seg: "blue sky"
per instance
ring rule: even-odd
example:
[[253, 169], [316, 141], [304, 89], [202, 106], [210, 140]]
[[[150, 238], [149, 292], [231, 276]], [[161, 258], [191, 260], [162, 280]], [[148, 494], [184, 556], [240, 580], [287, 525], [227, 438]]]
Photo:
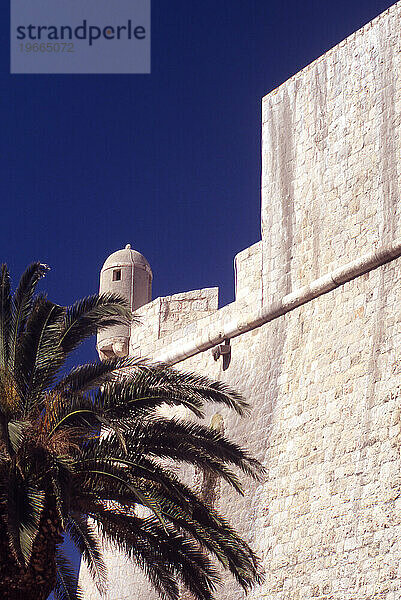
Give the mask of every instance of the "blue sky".
[[[222, 305], [233, 300], [233, 255], [260, 239], [260, 98], [393, 3], [385, 0], [206, 0], [197, 3], [186, 0], [152, 0], [152, 75], [9, 75], [8, 3], [2, 3], [0, 14], [5, 34], [1, 38], [1, 187], [3, 225], [0, 240], [0, 257], [10, 265], [16, 279], [28, 262], [38, 259], [53, 267], [43, 285], [52, 300], [65, 304], [98, 290], [98, 272], [107, 255], [129, 242], [147, 257], [154, 271], [154, 297], [206, 286], [220, 285]], [[90, 358], [92, 343], [78, 358]]]

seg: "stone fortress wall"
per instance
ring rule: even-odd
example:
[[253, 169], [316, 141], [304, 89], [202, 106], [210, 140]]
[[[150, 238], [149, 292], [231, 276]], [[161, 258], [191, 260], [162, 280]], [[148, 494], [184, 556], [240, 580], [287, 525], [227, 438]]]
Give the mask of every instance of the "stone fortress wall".
[[[399, 198], [401, 159], [401, 1], [263, 98], [262, 240], [236, 255], [236, 301], [218, 310], [216, 288], [156, 299], [137, 310], [143, 324], [131, 329], [130, 354], [176, 364], [179, 369], [196, 371], [224, 381], [243, 392], [253, 407], [250, 418], [241, 419], [218, 407], [210, 413], [221, 412], [228, 435], [249, 448], [266, 465], [267, 477], [261, 485], [247, 480], [243, 500], [222, 486], [216, 502], [264, 560], [267, 581], [248, 595], [249, 600], [397, 600], [401, 598], [401, 320], [400, 305], [401, 203]], [[108, 600], [153, 599], [147, 584], [128, 575], [128, 567], [115, 554]], [[240, 600], [246, 596], [228, 579], [216, 597], [222, 600]], [[229, 338], [230, 359], [215, 358], [212, 350]]]

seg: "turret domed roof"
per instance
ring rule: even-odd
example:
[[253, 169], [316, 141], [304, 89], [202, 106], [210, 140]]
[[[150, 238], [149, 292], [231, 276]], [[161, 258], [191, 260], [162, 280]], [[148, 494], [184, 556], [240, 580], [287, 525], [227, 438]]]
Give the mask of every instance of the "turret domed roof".
[[150, 273], [152, 273], [151, 268], [148, 262], [144, 256], [139, 252], [132, 249], [130, 244], [127, 244], [124, 249], [119, 250], [111, 254], [106, 260], [102, 268], [102, 271], [113, 267], [127, 266], [132, 264], [137, 265], [148, 271]]

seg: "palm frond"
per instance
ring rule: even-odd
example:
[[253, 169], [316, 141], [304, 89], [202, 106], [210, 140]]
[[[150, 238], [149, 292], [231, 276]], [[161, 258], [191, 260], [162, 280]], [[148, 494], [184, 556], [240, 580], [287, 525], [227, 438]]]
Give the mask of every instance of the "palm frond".
[[52, 490], [54, 497], [56, 510], [62, 527], [64, 530], [68, 521], [70, 502], [73, 465], [68, 460], [64, 460], [63, 457], [59, 457], [51, 456], [51, 469], [49, 469], [49, 477]]
[[9, 330], [11, 319], [11, 304], [10, 281], [10, 275], [6, 264], [2, 264], [0, 268], [0, 369], [6, 369], [9, 350]]
[[65, 353], [69, 353], [89, 337], [95, 335], [98, 331], [114, 325], [123, 324], [129, 325], [132, 321], [132, 315], [131, 310], [126, 300], [116, 294], [106, 293], [108, 294], [95, 295], [87, 297], [77, 302], [66, 310], [63, 330], [60, 339], [60, 344]]
[[[187, 489], [174, 472], [161, 465], [157, 462], [138, 456], [136, 462], [122, 459], [116, 459], [115, 463], [120, 466], [125, 465], [131, 469], [131, 472], [136, 479], [141, 478], [150, 482], [159, 488], [163, 488], [171, 495], [189, 512], [191, 511], [191, 503], [188, 499]], [[87, 454], [84, 450], [83, 454], [75, 464], [75, 469], [80, 465], [83, 469], [83, 475], [82, 479], [75, 479], [74, 484], [76, 487], [72, 496], [72, 510], [85, 513], [87, 504], [86, 501], [92, 502], [94, 497], [98, 499], [104, 499], [108, 498], [126, 507], [128, 511], [137, 504], [137, 500], [127, 495], [122, 487], [112, 486], [105, 486], [103, 482], [98, 481], [94, 484], [92, 479], [88, 480], [85, 476], [85, 467], [87, 464]], [[105, 462], [113, 462], [113, 459], [107, 456]], [[91, 452], [89, 462], [92, 463], [93, 458]]]
[[[210, 553], [214, 554], [224, 568], [229, 569], [243, 589], [249, 589], [256, 583], [260, 583], [263, 579], [260, 561], [246, 542], [242, 539], [222, 516], [211, 506], [207, 504], [188, 486], [183, 483], [171, 472], [160, 466], [144, 461], [144, 466], [151, 468], [155, 466], [160, 481], [165, 476], [165, 485], [151, 485], [150, 489], [161, 507], [164, 520], [172, 523], [180, 530], [184, 531]], [[111, 499], [120, 505], [122, 510], [130, 513], [130, 505], [125, 503], [126, 498], [122, 495], [115, 494]], [[96, 510], [100, 510], [94, 498], [87, 500], [91, 512], [90, 503], [95, 501]]]
[[248, 545], [239, 537], [229, 524], [208, 505], [203, 504], [199, 499], [194, 504], [191, 516], [179, 507], [175, 501], [163, 501], [164, 517], [171, 520], [177, 527], [181, 527], [197, 540], [202, 546], [215, 555], [224, 568], [228, 569], [245, 590], [250, 589], [254, 584], [262, 582], [261, 568], [259, 560]]
[[44, 492], [22, 478], [19, 471], [12, 465], [9, 472], [4, 492], [6, 503], [6, 511], [5, 518], [7, 535], [11, 551], [18, 563], [22, 565], [27, 565], [30, 560], [34, 541], [38, 533], [40, 521], [43, 512], [45, 496]]
[[98, 459], [95, 458], [84, 462], [77, 460], [75, 464], [75, 469], [76, 473], [84, 475], [88, 484], [94, 489], [99, 486], [107, 495], [107, 490], [121, 493], [133, 504], [137, 504], [141, 505], [153, 513], [164, 528], [164, 522], [160, 505], [151, 488], [144, 486], [140, 480], [133, 478], [122, 462], [118, 463], [114, 461]]
[[61, 549], [58, 549], [56, 556], [56, 576], [57, 574], [56, 584], [54, 590], [54, 594], [55, 600], [84, 600], [83, 594], [78, 584], [78, 578], [71, 564], [66, 557]]
[[185, 459], [184, 455], [188, 450], [188, 458], [198, 452], [206, 458], [204, 467], [208, 468], [207, 460], [219, 461], [224, 464], [233, 464], [249, 476], [257, 480], [261, 480], [264, 470], [261, 464], [240, 446], [230, 441], [220, 432], [198, 423], [194, 423], [173, 419], [158, 418], [147, 422], [138, 423], [135, 432], [138, 438], [144, 440], [143, 454], [147, 455], [175, 457], [180, 460]]
[[[185, 532], [208, 552], [216, 556], [220, 563], [231, 572], [243, 588], [247, 589], [262, 581], [260, 562], [251, 549], [219, 514], [209, 505], [204, 503], [194, 492], [171, 473], [166, 473], [162, 467], [158, 464], [158, 482], [148, 482], [137, 480], [137, 485], [149, 492], [158, 503], [162, 514], [165, 528], [172, 524], [179, 530]], [[122, 486], [105, 485], [98, 480], [92, 479], [87, 481], [87, 495], [84, 503], [86, 512], [94, 516], [96, 512], [101, 519], [103, 507], [99, 500], [106, 498], [113, 504], [115, 512], [132, 516], [132, 510], [135, 506], [134, 498], [129, 499]], [[85, 494], [81, 488], [80, 500], [78, 500], [78, 506]], [[146, 462], [144, 466], [151, 467], [151, 463]]]
[[133, 531], [132, 524], [127, 522], [122, 515], [100, 509], [101, 514], [98, 513], [92, 517], [97, 524], [99, 532], [103, 540], [111, 544], [127, 556], [137, 565], [142, 569], [152, 585], [162, 600], [179, 600], [180, 594], [175, 571], [172, 567], [169, 560], [165, 560], [157, 548], [148, 543]]
[[8, 433], [10, 442], [14, 452], [17, 452], [23, 442], [25, 438], [25, 433], [27, 428], [30, 424], [29, 421], [8, 421]]
[[138, 465], [137, 470], [140, 469], [144, 457], [152, 457], [172, 459], [177, 462], [183, 462], [198, 466], [205, 470], [215, 473], [224, 478], [241, 493], [241, 487], [237, 477], [227, 468], [228, 464], [238, 467], [243, 472], [257, 480], [261, 480], [264, 471], [262, 465], [242, 448], [229, 440], [222, 434], [205, 426], [180, 420], [158, 418], [154, 420], [132, 423], [130, 429], [124, 432], [125, 447], [122, 447], [119, 437], [110, 430], [106, 438], [88, 440], [83, 453], [84, 459], [105, 459], [123, 462], [129, 460]]
[[97, 513], [92, 516], [98, 524], [101, 535], [136, 562], [145, 572], [149, 576], [156, 566], [158, 578], [151, 582], [162, 597], [175, 600], [179, 597], [176, 585], [171, 588], [171, 582], [181, 579], [197, 600], [213, 600], [212, 592], [219, 578], [217, 572], [208, 558], [200, 551], [199, 546], [170, 525], [166, 531], [152, 518], [140, 518], [134, 515], [129, 515], [100, 508]]
[[39, 262], [34, 262], [25, 271], [22, 276], [13, 297], [12, 314], [10, 326], [9, 345], [9, 349], [7, 365], [9, 370], [12, 371], [14, 367], [17, 350], [20, 336], [24, 329], [32, 307], [33, 296], [38, 282], [45, 275], [49, 268], [45, 265]]
[[89, 523], [87, 519], [82, 517], [79, 513], [70, 513], [67, 528], [69, 535], [75, 546], [87, 564], [89, 572], [94, 580], [100, 593], [105, 591], [107, 576], [107, 571], [106, 566], [103, 560], [101, 548], [93, 526]]
[[134, 380], [138, 377], [145, 376], [152, 382], [152, 387], [157, 387], [170, 393], [174, 391], [175, 395], [183, 398], [196, 400], [203, 405], [206, 403], [219, 403], [229, 407], [241, 415], [245, 414], [249, 412], [249, 405], [245, 400], [242, 395], [223, 382], [218, 381], [214, 381], [204, 376], [192, 373], [178, 371], [171, 367], [162, 363], [153, 365], [137, 364], [130, 372], [130, 378]]
[[126, 377], [117, 383], [105, 387], [105, 401], [109, 400], [106, 395], [111, 393], [114, 397], [110, 399], [109, 404], [118, 405], [116, 395], [121, 396], [121, 402], [128, 403], [134, 411], [144, 411], [151, 410], [164, 403], [171, 405], [183, 405], [193, 412], [197, 417], [202, 417], [204, 405], [211, 402], [223, 404], [234, 410], [241, 415], [249, 411], [249, 406], [242, 396], [224, 383], [212, 381], [206, 377], [189, 373], [180, 372], [170, 367], [161, 364], [151, 365], [142, 362], [135, 364], [125, 371]]
[[75, 393], [82, 393], [101, 386], [104, 383], [112, 379], [116, 380], [121, 371], [135, 365], [137, 361], [131, 358], [113, 358], [98, 362], [88, 363], [77, 367], [71, 370], [57, 385], [55, 391], [69, 391]]
[[199, 398], [195, 397], [186, 397], [173, 389], [152, 384], [145, 371], [142, 375], [131, 379], [110, 383], [106, 383], [98, 390], [94, 396], [95, 405], [99, 407], [109, 418], [118, 418], [144, 414], [164, 404], [172, 406], [183, 406], [187, 408], [198, 417], [203, 417], [203, 404]]
[[44, 398], [43, 394], [56, 378], [57, 374], [65, 359], [65, 355], [59, 345], [60, 334], [64, 309], [52, 303], [42, 296], [35, 301], [19, 345], [16, 361], [15, 370], [19, 382], [24, 405], [24, 414], [28, 413], [34, 405], [38, 405]]
[[27, 486], [26, 497], [24, 504], [24, 518], [21, 523], [20, 532], [20, 546], [25, 565], [28, 565], [31, 558], [33, 545], [36, 537], [39, 531], [39, 526], [45, 503], [45, 492], [32, 486]]

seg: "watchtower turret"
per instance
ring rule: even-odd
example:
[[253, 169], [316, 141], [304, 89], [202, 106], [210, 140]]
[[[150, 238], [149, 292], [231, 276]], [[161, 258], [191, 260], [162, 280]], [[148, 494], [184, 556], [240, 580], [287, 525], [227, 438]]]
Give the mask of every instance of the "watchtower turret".
[[[115, 252], [106, 259], [100, 274], [100, 293], [112, 292], [124, 297], [129, 303], [133, 312], [150, 301], [151, 297], [152, 279], [153, 275], [149, 263], [141, 253], [131, 249], [130, 243], [125, 248]], [[99, 332], [97, 340], [97, 349], [101, 359], [109, 358], [115, 356], [122, 357], [128, 355], [129, 350], [130, 326], [118, 325]]]

